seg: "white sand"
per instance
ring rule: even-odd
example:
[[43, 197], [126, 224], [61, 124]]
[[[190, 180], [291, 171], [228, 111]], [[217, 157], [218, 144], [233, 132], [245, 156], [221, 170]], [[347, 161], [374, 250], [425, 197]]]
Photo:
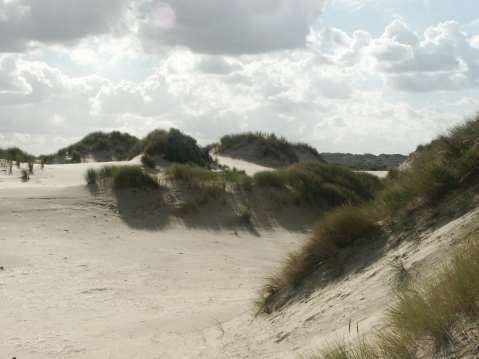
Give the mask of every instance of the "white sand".
[[[280, 228], [268, 232], [260, 230], [259, 237], [243, 231], [237, 235], [226, 230], [194, 229], [178, 223], [160, 231], [132, 228], [108, 207], [110, 203], [91, 195], [82, 184], [84, 171], [93, 164], [49, 166], [26, 184], [0, 173], [0, 266], [6, 267], [0, 273], [0, 358], [36, 359], [65, 358], [93, 359], [118, 358], [297, 358], [299, 354], [340, 338], [356, 338], [355, 323], [359, 322], [360, 334], [367, 333], [379, 320], [389, 301], [389, 261], [398, 254], [407, 265], [422, 271], [437, 263], [450, 249], [450, 244], [465, 231], [477, 230], [477, 212], [466, 216], [415, 242], [407, 242], [358, 272], [317, 292], [313, 296], [269, 317], [252, 317], [252, 303], [263, 280], [290, 250], [299, 246], [307, 235], [288, 232]], [[347, 333], [350, 318], [353, 324], [353, 334]]]
[[232, 169], [235, 168], [239, 170], [245, 171], [249, 175], [253, 175], [258, 172], [265, 171], [273, 170], [272, 168], [266, 167], [242, 160], [229, 157], [217, 155], [212, 156], [222, 165], [226, 165]]
[[0, 358], [135, 358], [175, 358], [208, 357], [209, 341], [216, 341], [221, 334], [220, 324], [251, 310], [253, 300], [263, 278], [283, 255], [304, 236], [283, 231], [263, 233], [258, 237], [248, 233], [191, 229], [179, 225], [160, 231], [143, 230], [131, 228], [101, 201], [90, 194], [82, 184], [84, 171], [93, 164], [49, 166], [27, 183], [0, 173], [0, 266], [6, 267], [0, 274]]

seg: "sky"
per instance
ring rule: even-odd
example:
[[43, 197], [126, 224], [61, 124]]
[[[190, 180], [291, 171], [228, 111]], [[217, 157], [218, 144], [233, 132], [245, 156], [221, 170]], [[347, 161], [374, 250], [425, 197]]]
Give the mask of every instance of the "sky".
[[202, 144], [208, 144], [227, 134], [249, 131], [273, 132], [294, 141], [308, 142], [322, 152], [383, 153], [409, 153], [421, 144], [459, 124], [479, 111], [479, 2], [472, 0], [111, 0], [0, 0], [0, 147], [19, 146], [35, 154], [53, 152], [78, 140], [90, 132], [120, 130], [140, 137], [157, 128], [177, 128], [195, 137]]

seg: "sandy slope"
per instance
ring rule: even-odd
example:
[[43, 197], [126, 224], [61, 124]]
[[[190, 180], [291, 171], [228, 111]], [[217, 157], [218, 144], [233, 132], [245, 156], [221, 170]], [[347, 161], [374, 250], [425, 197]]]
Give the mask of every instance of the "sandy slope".
[[[340, 338], [357, 338], [356, 324], [360, 335], [368, 332], [377, 324], [390, 299], [391, 259], [400, 256], [406, 265], [421, 273], [440, 261], [448, 252], [455, 240], [467, 232], [477, 230], [477, 213], [473, 212], [431, 233], [420, 234], [419, 238], [404, 242], [384, 255], [384, 249], [378, 244], [358, 252], [357, 262], [364, 264], [351, 269], [347, 277], [316, 292], [311, 296], [270, 317], [253, 317], [251, 304], [264, 278], [292, 248], [297, 248], [306, 235], [277, 228], [256, 234], [213, 228], [193, 228], [176, 221], [160, 231], [129, 226], [104, 198], [92, 196], [82, 184], [83, 171], [93, 164], [81, 165], [49, 166], [29, 183], [21, 183], [17, 178], [8, 178], [0, 172], [0, 265], [5, 267], [0, 273], [0, 358], [124, 358], [296, 358], [303, 353]], [[347, 331], [351, 319], [353, 331]]]

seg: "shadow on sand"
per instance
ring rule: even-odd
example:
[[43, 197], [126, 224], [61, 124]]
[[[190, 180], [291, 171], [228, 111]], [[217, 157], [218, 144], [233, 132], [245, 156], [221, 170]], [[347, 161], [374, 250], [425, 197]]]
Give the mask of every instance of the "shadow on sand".
[[[259, 230], [267, 231], [280, 227], [293, 232], [308, 232], [319, 216], [321, 210], [308, 207], [280, 204], [260, 192], [223, 193], [218, 197], [211, 198], [200, 205], [192, 207], [178, 201], [178, 197], [183, 197], [170, 189], [162, 188], [152, 191], [134, 190], [114, 191], [114, 202], [120, 218], [129, 226], [136, 229], [156, 231], [164, 229], [173, 224], [182, 224], [188, 228], [195, 229], [221, 231], [219, 230], [247, 231], [254, 235], [259, 236]], [[241, 215], [241, 211], [246, 211], [251, 215], [246, 219]]]

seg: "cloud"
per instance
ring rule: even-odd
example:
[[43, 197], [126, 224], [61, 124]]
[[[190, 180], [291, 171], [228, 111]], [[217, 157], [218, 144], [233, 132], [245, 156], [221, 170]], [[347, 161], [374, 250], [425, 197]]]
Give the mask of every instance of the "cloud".
[[0, 0], [0, 52], [14, 52], [23, 51], [34, 43], [53, 44], [60, 44], [65, 45], [72, 44], [88, 36], [110, 33], [121, 27], [121, 20], [126, 11], [126, 7], [129, 0], [84, 0], [80, 1], [74, 0]]
[[477, 38], [468, 36], [457, 22], [451, 21], [444, 22], [427, 28], [421, 36], [412, 30], [408, 24], [401, 19], [396, 19], [387, 26], [381, 36], [374, 38], [370, 33], [359, 30], [354, 32], [351, 36], [339, 29], [332, 28], [320, 29], [314, 29], [308, 38], [309, 47], [317, 52], [319, 58], [327, 65], [341, 67], [354, 67], [365, 72], [377, 71], [383, 75], [386, 83], [394, 89], [407, 92], [424, 92], [457, 90], [476, 87], [479, 83], [479, 50], [477, 46]]
[[293, 48], [300, 48], [305, 46], [305, 39], [313, 23], [322, 12], [325, 2], [321, 0], [246, 0], [240, 1], [206, 0], [199, 1], [181, 0], [162, 1], [158, 0], [144, 0], [137, 6], [138, 16], [139, 35], [147, 51], [154, 51], [165, 46], [186, 46], [196, 52], [211, 54], [253, 54]]

